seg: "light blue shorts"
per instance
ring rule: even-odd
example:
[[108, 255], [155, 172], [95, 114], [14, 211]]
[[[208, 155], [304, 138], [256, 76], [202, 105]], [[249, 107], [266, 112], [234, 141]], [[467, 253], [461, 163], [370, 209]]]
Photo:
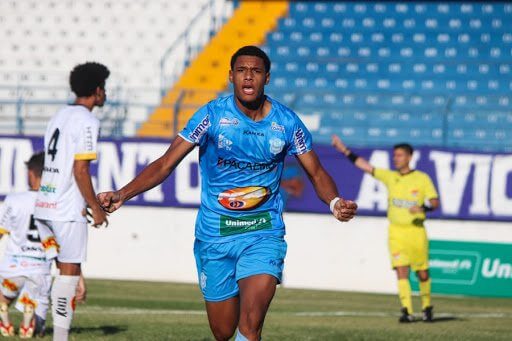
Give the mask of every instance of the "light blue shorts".
[[237, 296], [239, 292], [238, 280], [260, 274], [268, 274], [276, 277], [279, 284], [281, 280], [285, 257], [287, 249], [287, 245], [283, 237], [258, 235], [240, 238], [223, 243], [209, 243], [195, 239], [194, 250], [200, 287], [205, 300], [214, 302], [221, 301]]

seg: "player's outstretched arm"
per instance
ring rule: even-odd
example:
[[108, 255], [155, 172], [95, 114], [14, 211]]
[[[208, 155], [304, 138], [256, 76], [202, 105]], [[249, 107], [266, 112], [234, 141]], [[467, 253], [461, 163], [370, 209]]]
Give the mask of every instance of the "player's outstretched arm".
[[367, 160], [361, 157], [350, 151], [350, 150], [337, 135], [332, 135], [332, 144], [335, 148], [337, 150], [341, 153], [345, 155], [351, 162], [353, 162], [356, 167], [369, 174], [373, 174], [374, 168]]
[[322, 201], [329, 205], [334, 216], [341, 221], [349, 221], [355, 216], [357, 209], [357, 204], [352, 201], [341, 198], [340, 199], [336, 185], [332, 178], [324, 169], [314, 151], [309, 151], [309, 152], [296, 156], [301, 165], [306, 172], [310, 180], [313, 185], [318, 196]]
[[161, 183], [166, 179], [179, 163], [196, 145], [185, 140], [178, 135], [168, 149], [162, 156], [150, 164], [129, 183], [118, 191], [104, 192], [98, 194], [97, 199], [104, 210], [111, 213], [116, 210], [125, 202], [133, 197], [154, 187]]

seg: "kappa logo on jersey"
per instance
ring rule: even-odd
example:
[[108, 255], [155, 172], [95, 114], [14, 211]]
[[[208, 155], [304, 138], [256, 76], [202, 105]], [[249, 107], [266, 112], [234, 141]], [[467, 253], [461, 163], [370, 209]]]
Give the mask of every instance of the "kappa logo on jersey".
[[220, 119], [219, 124], [221, 126], [235, 126], [239, 124], [239, 123], [238, 119], [234, 118], [230, 120], [229, 118], [224, 117]]
[[282, 140], [278, 138], [273, 138], [269, 140], [270, 145], [270, 149], [271, 153], [275, 154], [279, 154], [282, 151], [285, 144], [286, 143]]
[[233, 142], [220, 133], [219, 135], [218, 144], [218, 148], [221, 149], [231, 150], [231, 145], [232, 147]]
[[204, 134], [206, 132], [210, 125], [209, 115], [208, 115], [197, 125], [189, 136], [189, 138], [193, 141], [197, 142]]
[[56, 193], [56, 187], [52, 184], [45, 184], [40, 186], [40, 191], [44, 193]]
[[230, 210], [246, 210], [253, 209], [261, 205], [269, 198], [270, 194], [270, 190], [264, 187], [258, 186], [249, 186], [251, 187], [246, 187], [230, 189], [223, 192], [218, 195], [218, 202], [224, 207]]
[[263, 137], [266, 135], [263, 132], [247, 130], [244, 130], [243, 133], [243, 135], [249, 135]]
[[415, 197], [417, 197], [419, 193], [420, 192], [416, 189], [415, 189], [411, 191], [411, 195]]
[[278, 131], [284, 133], [285, 131], [285, 129], [283, 125], [280, 125], [275, 122], [272, 122], [271, 125], [271, 130], [276, 131]]
[[294, 132], [294, 141], [297, 152], [299, 154], [305, 153], [307, 150], [307, 148], [305, 140], [305, 134], [301, 127]]

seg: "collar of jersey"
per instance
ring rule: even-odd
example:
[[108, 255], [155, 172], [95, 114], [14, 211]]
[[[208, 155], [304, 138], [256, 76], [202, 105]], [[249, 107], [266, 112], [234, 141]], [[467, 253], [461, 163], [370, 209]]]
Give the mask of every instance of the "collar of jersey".
[[275, 105], [274, 101], [270, 96], [266, 95], [264, 95], [268, 101], [272, 104], [270, 112], [260, 121], [255, 121], [251, 119], [244, 113], [240, 110], [236, 104], [235, 99], [235, 95], [231, 95], [232, 99], [231, 98], [232, 105], [237, 114], [242, 117], [243, 120], [252, 124], [260, 124], [265, 122], [269, 120], [274, 115], [275, 109]]

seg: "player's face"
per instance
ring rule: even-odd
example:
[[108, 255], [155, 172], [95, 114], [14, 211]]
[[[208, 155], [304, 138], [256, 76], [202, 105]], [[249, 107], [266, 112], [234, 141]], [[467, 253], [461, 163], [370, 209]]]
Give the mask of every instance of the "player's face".
[[401, 148], [398, 148], [394, 150], [393, 156], [393, 160], [394, 166], [396, 170], [400, 170], [405, 168], [409, 166], [409, 163], [411, 159], [412, 155], [411, 155], [405, 150]]
[[264, 86], [269, 83], [270, 75], [265, 69], [263, 59], [255, 56], [239, 56], [236, 60], [232, 70], [229, 73], [229, 79], [233, 84], [235, 97], [236, 96], [241, 102], [250, 103], [257, 101], [264, 94]]
[[96, 95], [95, 93], [96, 98], [95, 105], [99, 107], [102, 107], [104, 104], [106, 100], [106, 91], [104, 87], [98, 87], [96, 90]]

